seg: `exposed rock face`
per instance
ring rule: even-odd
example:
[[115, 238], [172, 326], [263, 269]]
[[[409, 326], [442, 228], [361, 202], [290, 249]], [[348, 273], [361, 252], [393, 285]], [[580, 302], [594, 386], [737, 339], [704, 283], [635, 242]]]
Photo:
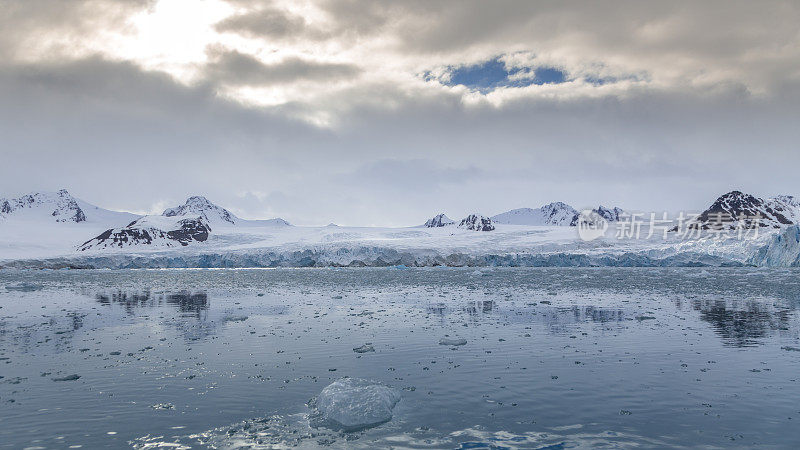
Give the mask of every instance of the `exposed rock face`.
[[554, 202], [536, 209], [528, 208], [523, 208], [511, 210], [501, 214], [491, 217], [493, 223], [517, 225], [565, 226], [569, 226], [579, 212], [571, 206], [562, 202]]
[[456, 223], [445, 215], [446, 214], [441, 213], [432, 218], [425, 222], [425, 227], [432, 228], [442, 227]]
[[476, 214], [472, 214], [462, 220], [457, 227], [461, 228], [474, 231], [491, 231], [496, 230], [490, 218], [480, 215]]
[[200, 216], [206, 219], [206, 223], [213, 223], [217, 221], [223, 221], [234, 225], [239, 219], [227, 210], [214, 204], [204, 197], [200, 196], [191, 196], [183, 205], [165, 210], [162, 215], [167, 217], [182, 216]]
[[712, 229], [731, 229], [736, 228], [741, 220], [745, 228], [767, 227], [776, 228], [795, 223], [798, 215], [797, 203], [792, 196], [781, 196], [766, 200], [738, 191], [732, 191], [721, 196], [707, 209], [687, 225], [688, 228], [705, 230]]
[[84, 212], [79, 206], [75, 198], [70, 195], [68, 191], [62, 189], [56, 193], [48, 192], [42, 192], [29, 194], [15, 199], [0, 199], [0, 214], [6, 216], [27, 211], [40, 210], [48, 214], [55, 219], [56, 222], [75, 222], [77, 223], [86, 221], [86, 217]]
[[193, 242], [203, 242], [208, 239], [211, 228], [205, 223], [203, 217], [180, 219], [165, 230], [149, 222], [146, 217], [131, 223], [125, 227], [117, 229], [109, 229], [78, 247], [80, 251], [95, 249], [120, 248], [140, 245], [166, 247], [186, 246]]
[[[604, 219], [609, 222], [615, 222], [619, 221], [624, 212], [621, 208], [616, 207], [612, 208], [607, 208], [601, 205], [600, 204], [597, 208], [590, 210], [597, 214]], [[572, 219], [569, 226], [577, 226], [580, 214], [581, 213], [577, 213]]]
[[609, 209], [601, 205], [592, 211], [599, 213], [598, 214], [609, 222], [616, 222], [620, 220], [620, 216], [624, 213], [622, 209], [616, 207]]
[[168, 238], [178, 242], [184, 246], [188, 245], [191, 241], [203, 242], [207, 240], [211, 231], [210, 227], [199, 218], [197, 219], [184, 219], [179, 222], [180, 228], [168, 231], [167, 232]]
[[800, 223], [800, 201], [793, 196], [787, 195], [780, 195], [768, 200], [772, 205], [774, 209], [786, 218], [790, 220], [795, 224]]

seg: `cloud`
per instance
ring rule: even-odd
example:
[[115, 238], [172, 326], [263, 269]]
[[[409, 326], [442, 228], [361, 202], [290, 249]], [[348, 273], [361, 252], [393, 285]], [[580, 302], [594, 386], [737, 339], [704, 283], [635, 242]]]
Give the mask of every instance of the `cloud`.
[[235, 50], [211, 49], [209, 52], [211, 61], [204, 67], [205, 79], [225, 85], [258, 86], [288, 83], [295, 83], [301, 81], [329, 82], [341, 79], [351, 79], [359, 74], [360, 70], [356, 65], [320, 62], [296, 57], [287, 57], [274, 63], [266, 64], [255, 57]]
[[136, 13], [146, 10], [154, 4], [155, 0], [74, 0], [65, 2], [58, 0], [28, 0], [30, 1], [6, 2], [0, 10], [0, 55], [5, 61], [16, 60], [30, 61], [37, 58], [53, 58], [84, 51], [87, 43], [94, 39], [99, 39], [107, 29], [114, 29], [126, 33], [129, 19]]
[[340, 177], [342, 182], [360, 187], [367, 183], [379, 189], [390, 188], [409, 191], [412, 186], [424, 186], [426, 191], [433, 193], [444, 185], [453, 184], [461, 185], [469, 183], [486, 175], [483, 170], [473, 166], [461, 168], [444, 166], [436, 162], [424, 159], [417, 159], [403, 160], [392, 158], [371, 162], [360, 167], [354, 171]]
[[230, 32], [242, 34], [252, 37], [285, 38], [305, 34], [307, 23], [302, 16], [296, 15], [274, 7], [266, 7], [266, 8], [244, 13], [235, 14], [217, 23], [215, 29], [221, 32]]
[[[88, 201], [116, 208], [148, 211], [155, 202], [178, 204], [191, 194], [204, 194], [246, 218], [281, 216], [295, 223], [412, 225], [442, 210], [455, 218], [476, 211], [486, 214], [561, 200], [578, 207], [602, 203], [631, 208], [698, 209], [733, 186], [760, 195], [795, 194], [800, 93], [798, 6], [791, 2], [616, 2], [600, 4], [459, 1], [386, 3], [369, 1], [239, 2], [222, 4], [207, 0], [212, 15], [167, 13], [151, 2], [20, 2], [0, 11], [0, 113], [1, 156], [0, 191], [5, 198], [33, 190], [66, 188]], [[182, 59], [158, 53], [162, 47], [181, 50], [185, 41], [165, 42], [147, 34], [152, 28], [171, 30], [173, 26], [192, 25], [192, 50]], [[119, 50], [152, 42], [142, 53]]]

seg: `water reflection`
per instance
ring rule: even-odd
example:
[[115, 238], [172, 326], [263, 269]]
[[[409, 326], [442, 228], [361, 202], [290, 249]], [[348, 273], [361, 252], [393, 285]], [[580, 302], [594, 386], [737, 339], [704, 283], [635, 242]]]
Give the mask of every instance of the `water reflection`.
[[37, 319], [20, 322], [9, 323], [5, 321], [0, 321], [0, 352], [7, 347], [16, 347], [24, 353], [32, 351], [46, 345], [51, 345], [58, 351], [67, 351], [71, 347], [76, 332], [84, 327], [84, 320], [87, 316], [85, 312], [73, 311], [65, 311], [63, 315], [44, 315]]
[[178, 292], [164, 295], [154, 295], [149, 291], [131, 293], [120, 291], [110, 294], [100, 293], [96, 295], [96, 300], [103, 305], [110, 305], [115, 304], [122, 305], [128, 314], [134, 315], [139, 308], [153, 308], [167, 305], [175, 308], [184, 316], [193, 316], [204, 321], [206, 317], [210, 304], [209, 298], [206, 292], [199, 292], [193, 293], [187, 290], [183, 290]]
[[181, 313], [191, 313], [199, 318], [203, 312], [207, 311], [209, 306], [208, 296], [205, 292], [191, 293], [188, 291], [181, 291], [181, 292], [168, 295], [166, 300], [167, 304], [176, 306]]
[[[624, 307], [608, 307], [593, 305], [580, 305], [562, 306], [552, 305], [549, 301], [531, 302], [521, 305], [510, 302], [482, 301], [472, 301], [456, 305], [440, 302], [427, 305], [425, 309], [428, 314], [439, 318], [444, 322], [464, 319], [474, 322], [503, 324], [516, 323], [542, 324], [553, 334], [573, 333], [577, 324], [592, 323], [608, 326], [628, 326], [630, 321], [637, 321], [646, 326], [663, 323], [668, 319], [663, 312], [657, 314], [648, 312], [648, 304], [636, 302]], [[787, 338], [800, 339], [800, 325], [796, 308], [797, 302], [769, 301], [763, 298], [750, 300], [713, 298], [705, 299], [696, 298], [676, 298], [674, 304], [678, 311], [695, 311], [693, 315], [711, 326], [724, 345], [730, 347], [751, 347], [765, 344], [773, 336], [777, 334]]]
[[796, 316], [794, 309], [776, 307], [773, 303], [761, 301], [753, 301], [737, 302], [721, 300], [702, 300], [694, 299], [691, 304], [693, 309], [700, 312], [700, 319], [710, 324], [721, 338], [725, 346], [742, 347], [750, 347], [763, 344], [766, 338], [774, 333], [783, 331], [796, 334], [797, 327], [789, 327]]
[[495, 304], [494, 300], [485, 300], [483, 301], [469, 302], [468, 306], [465, 306], [463, 310], [469, 315], [474, 317], [480, 314], [487, 314], [491, 313], [494, 308]]
[[554, 306], [549, 303], [539, 303], [533, 302], [522, 305], [491, 300], [481, 300], [479, 301], [470, 301], [460, 305], [449, 305], [443, 302], [439, 302], [427, 305], [425, 309], [428, 314], [440, 318], [443, 323], [449, 320], [458, 320], [463, 317], [472, 322], [495, 323], [507, 324], [514, 323], [534, 323], [543, 324], [554, 334], [573, 332], [575, 325], [588, 322], [602, 324], [620, 323], [629, 320], [636, 316], [635, 310], [627, 311], [619, 308], [602, 307], [591, 305]]

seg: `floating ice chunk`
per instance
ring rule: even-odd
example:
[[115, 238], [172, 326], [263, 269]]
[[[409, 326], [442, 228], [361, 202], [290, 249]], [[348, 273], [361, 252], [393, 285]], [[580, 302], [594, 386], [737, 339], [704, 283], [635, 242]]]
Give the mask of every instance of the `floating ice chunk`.
[[225, 316], [227, 317], [223, 317], [222, 321], [225, 322], [241, 322], [245, 321], [250, 317], [246, 316]]
[[11, 291], [30, 292], [40, 290], [44, 287], [43, 286], [29, 283], [22, 282], [4, 286], [7, 290]]
[[73, 381], [77, 380], [81, 378], [81, 376], [77, 374], [73, 374], [66, 376], [62, 377], [58, 377], [51, 379], [54, 381], [58, 381], [56, 382], [63, 381]]
[[160, 403], [153, 405], [150, 407], [156, 410], [171, 410], [175, 409], [174, 405], [171, 403]]
[[359, 347], [353, 348], [353, 351], [357, 353], [361, 353], [374, 352], [375, 350], [373, 346], [369, 343], [367, 343]]
[[325, 427], [337, 430], [356, 431], [376, 426], [391, 420], [392, 416], [392, 410], [401, 398], [400, 394], [394, 389], [388, 386], [367, 380], [354, 378], [342, 378], [332, 383], [322, 390], [320, 394], [308, 404], [313, 410], [309, 420], [313, 427]]
[[451, 338], [445, 337], [440, 339], [439, 344], [439, 345], [454, 346], [459, 346], [466, 345], [467, 341], [466, 339], [460, 338]]

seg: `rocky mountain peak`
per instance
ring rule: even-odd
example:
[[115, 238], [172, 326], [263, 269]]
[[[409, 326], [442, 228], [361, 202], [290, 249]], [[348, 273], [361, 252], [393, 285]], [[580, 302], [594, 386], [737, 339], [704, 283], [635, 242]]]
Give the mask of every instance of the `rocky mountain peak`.
[[216, 205], [203, 196], [193, 196], [188, 198], [183, 205], [165, 210], [162, 215], [167, 217], [180, 216], [201, 216], [210, 222], [223, 221], [232, 224], [236, 224], [238, 218], [227, 210]]
[[[597, 214], [604, 219], [609, 222], [618, 222], [624, 213], [622, 209], [617, 207], [609, 208], [599, 205], [598, 207], [591, 210], [593, 212]], [[577, 226], [581, 214], [576, 212], [570, 223], [571, 226]]]
[[536, 209], [528, 208], [522, 208], [511, 210], [490, 218], [495, 223], [518, 225], [564, 226], [569, 224], [578, 213], [574, 208], [567, 204], [562, 202], [553, 202]]
[[736, 228], [738, 221], [743, 221], [746, 227], [766, 227], [779, 228], [784, 225], [793, 224], [797, 218], [797, 208], [793, 206], [794, 198], [789, 196], [781, 196], [767, 200], [736, 190], [719, 196], [711, 206], [694, 219], [688, 226], [694, 228], [708, 229], [727, 228]]
[[430, 228], [445, 227], [443, 226], [451, 225], [455, 223], [452, 219], [448, 218], [444, 213], [441, 213], [426, 221], [424, 226]]
[[70, 195], [67, 190], [63, 189], [56, 192], [38, 192], [25, 195], [15, 199], [0, 199], [0, 214], [7, 217], [14, 215], [40, 211], [42, 213], [54, 218], [56, 222], [83, 222], [87, 220], [84, 212], [80, 207], [76, 199]]
[[477, 214], [472, 214], [461, 220], [461, 221], [457, 227], [474, 231], [491, 231], [495, 230], [495, 226], [493, 224], [491, 219], [487, 217]]

